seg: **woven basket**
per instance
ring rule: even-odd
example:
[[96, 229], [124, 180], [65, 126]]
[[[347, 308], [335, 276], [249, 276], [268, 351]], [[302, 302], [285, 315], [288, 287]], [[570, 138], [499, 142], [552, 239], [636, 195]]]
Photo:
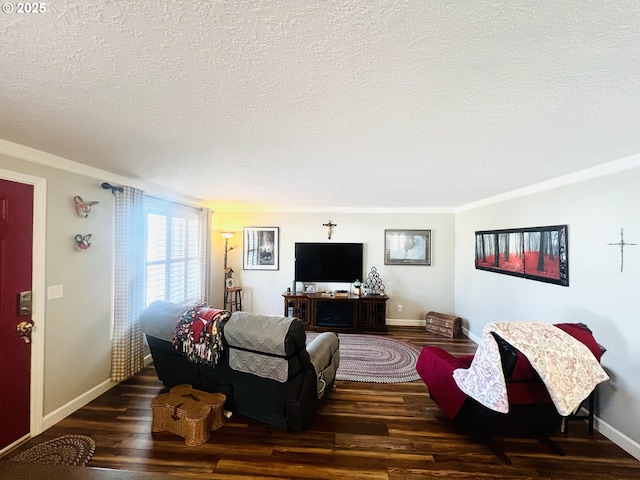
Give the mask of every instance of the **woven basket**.
[[196, 390], [189, 385], [179, 385], [174, 387], [167, 393], [156, 396], [151, 402], [152, 414], [152, 432], [168, 431], [184, 438], [187, 446], [196, 446], [205, 443], [210, 437], [211, 431], [220, 428], [225, 422], [223, 408], [226, 398], [224, 394], [218, 393], [209, 393]]

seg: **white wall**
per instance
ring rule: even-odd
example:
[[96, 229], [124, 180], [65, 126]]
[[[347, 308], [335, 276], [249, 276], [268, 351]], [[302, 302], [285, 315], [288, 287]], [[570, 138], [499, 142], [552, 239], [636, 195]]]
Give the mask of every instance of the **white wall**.
[[[63, 285], [63, 297], [45, 301], [44, 325], [34, 325], [38, 329], [43, 329], [45, 334], [44, 365], [44, 395], [43, 416], [48, 415], [108, 380], [110, 376], [112, 283], [112, 247], [113, 203], [110, 192], [100, 188], [100, 181], [16, 159], [8, 155], [0, 155], [0, 169], [47, 179], [46, 206], [46, 225], [45, 266], [46, 286]], [[88, 218], [79, 217], [75, 212], [73, 197], [78, 195], [85, 200], [99, 201]], [[73, 247], [75, 234], [93, 234], [91, 248], [83, 252], [76, 252]], [[34, 292], [34, 295], [46, 296], [46, 292]]]
[[[375, 265], [380, 274], [388, 295], [387, 320], [402, 319], [418, 322], [423, 321], [426, 313], [431, 310], [448, 313], [453, 311], [454, 234], [454, 216], [450, 213], [335, 213], [214, 213], [214, 274], [213, 278], [214, 302], [222, 303], [223, 263], [224, 240], [218, 235], [218, 231], [235, 231], [236, 235], [229, 241], [229, 245], [236, 248], [229, 253], [228, 264], [233, 268], [235, 283], [243, 287], [243, 309], [266, 314], [284, 314], [282, 295], [287, 287], [291, 287], [294, 275], [294, 242], [364, 242], [364, 260], [365, 274]], [[432, 236], [432, 266], [396, 266], [384, 265], [384, 229], [430, 229]], [[279, 227], [280, 251], [279, 271], [243, 270], [242, 247], [243, 227]], [[335, 224], [331, 241], [327, 237], [327, 228], [322, 225], [330, 220]], [[319, 284], [318, 289], [337, 287], [329, 285], [325, 286]], [[398, 312], [398, 305], [402, 305], [402, 312]]]
[[[622, 438], [613, 439], [638, 455], [640, 439], [640, 294], [640, 246], [627, 246], [624, 250], [624, 272], [620, 272], [620, 247], [607, 244], [620, 242], [620, 229], [624, 228], [625, 242], [640, 243], [640, 168], [457, 213], [456, 220], [455, 312], [462, 317], [473, 335], [480, 336], [485, 324], [493, 321], [516, 320], [535, 320], [553, 323], [566, 322], [583, 322], [589, 326], [598, 342], [608, 348], [601, 361], [612, 380], [600, 386], [597, 414], [600, 419], [599, 430], [614, 436], [621, 432]], [[568, 223], [569, 286], [565, 287], [474, 269], [474, 231], [480, 230], [542, 226]]]

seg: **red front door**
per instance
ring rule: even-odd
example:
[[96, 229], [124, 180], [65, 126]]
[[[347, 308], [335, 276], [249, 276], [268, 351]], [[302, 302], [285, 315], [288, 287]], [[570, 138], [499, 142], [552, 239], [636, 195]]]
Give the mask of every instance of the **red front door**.
[[[19, 297], [21, 292], [29, 292], [32, 288], [33, 201], [34, 186], [0, 179], [0, 450], [30, 433], [30, 400], [31, 344], [24, 341], [32, 339], [29, 331], [32, 320], [30, 314], [20, 315]], [[22, 323], [24, 333], [20, 334], [17, 327]]]

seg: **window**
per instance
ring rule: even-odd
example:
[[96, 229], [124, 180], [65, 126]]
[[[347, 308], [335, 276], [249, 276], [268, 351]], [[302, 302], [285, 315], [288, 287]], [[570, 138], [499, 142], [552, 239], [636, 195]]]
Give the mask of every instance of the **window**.
[[200, 248], [199, 241], [199, 220], [198, 209], [161, 200], [151, 197], [145, 197], [145, 208], [147, 233], [146, 252], [146, 296], [145, 301], [147, 306], [155, 300], [161, 299], [176, 302], [199, 301], [201, 289], [201, 263], [199, 257]]

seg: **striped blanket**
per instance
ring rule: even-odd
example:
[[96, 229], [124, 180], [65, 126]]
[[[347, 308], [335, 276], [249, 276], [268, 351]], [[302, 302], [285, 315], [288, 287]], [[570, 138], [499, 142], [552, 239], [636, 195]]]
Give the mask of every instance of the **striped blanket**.
[[173, 343], [176, 348], [181, 351], [186, 358], [193, 362], [212, 366], [216, 365], [223, 349], [222, 332], [222, 323], [230, 317], [231, 312], [212, 308], [205, 304], [197, 304], [178, 317]]

